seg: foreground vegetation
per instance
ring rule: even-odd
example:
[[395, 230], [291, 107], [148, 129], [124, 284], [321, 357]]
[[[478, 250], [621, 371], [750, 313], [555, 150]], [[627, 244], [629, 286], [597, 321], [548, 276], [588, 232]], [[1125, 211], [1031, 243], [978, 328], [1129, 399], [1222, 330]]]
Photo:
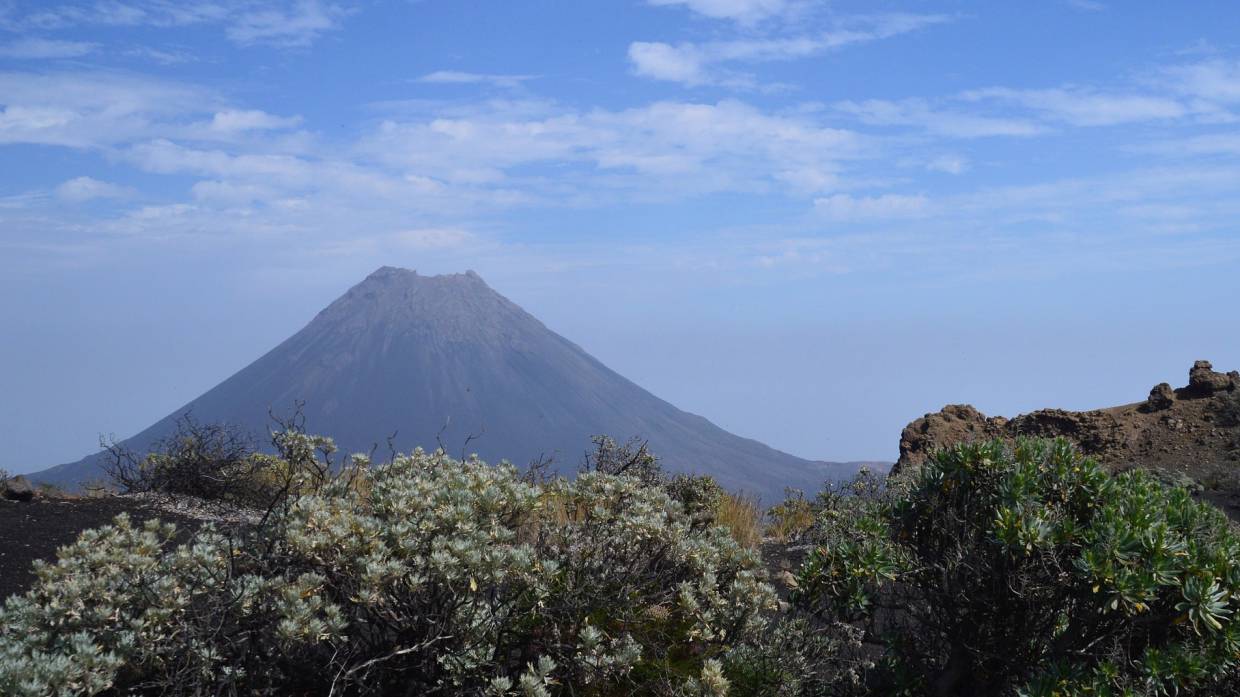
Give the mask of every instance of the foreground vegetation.
[[707, 477], [666, 477], [643, 447], [601, 439], [583, 472], [572, 480], [419, 451], [378, 464], [361, 455], [333, 468], [333, 444], [291, 425], [274, 436], [277, 455], [260, 455], [222, 430], [190, 428], [141, 461], [118, 452], [114, 472], [128, 490], [203, 495], [253, 512], [246, 524], [207, 526], [180, 545], [167, 525], [135, 526], [124, 516], [61, 550], [58, 562], [38, 565], [38, 584], [0, 609], [0, 695], [152, 694], [787, 695], [1083, 695], [1240, 694], [1240, 542], [1221, 513], [1136, 471], [1111, 476], [1062, 441], [968, 444], [942, 451], [920, 471], [890, 483], [867, 475], [809, 498], [796, 497], [771, 510], [765, 551], [797, 562], [781, 575], [782, 599], [759, 552], [759, 516], [754, 502], [725, 493]]

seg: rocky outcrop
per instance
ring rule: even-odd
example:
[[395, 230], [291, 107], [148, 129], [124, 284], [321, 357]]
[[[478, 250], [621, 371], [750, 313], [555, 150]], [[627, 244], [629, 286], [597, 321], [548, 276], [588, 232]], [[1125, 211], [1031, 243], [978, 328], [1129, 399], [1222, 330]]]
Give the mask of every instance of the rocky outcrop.
[[34, 490], [32, 486], [25, 476], [19, 475], [0, 482], [0, 494], [5, 499], [24, 502], [28, 502], [34, 498]]
[[1186, 389], [1187, 393], [1193, 396], [1208, 397], [1218, 392], [1233, 390], [1240, 386], [1240, 372], [1232, 371], [1226, 374], [1214, 371], [1210, 361], [1200, 360], [1195, 362], [1189, 373], [1189, 384]]
[[926, 415], [910, 423], [902, 432], [900, 444], [900, 457], [893, 469], [894, 473], [905, 466], [922, 464], [934, 451], [955, 443], [989, 439], [1002, 435], [1006, 420], [1002, 417], [989, 418], [970, 405], [946, 405], [940, 412]]
[[1174, 391], [1168, 383], [1164, 382], [1159, 384], [1152, 388], [1147, 398], [1145, 406], [1147, 411], [1158, 411], [1169, 408], [1173, 405], [1175, 398]]
[[1240, 372], [1217, 373], [1209, 361], [1196, 361], [1190, 370], [1188, 386], [1175, 390], [1165, 382], [1153, 387], [1144, 401], [1117, 407], [1080, 412], [1048, 408], [1012, 418], [989, 417], [968, 405], [950, 405], [913, 421], [902, 431], [899, 459], [891, 472], [908, 471], [922, 464], [937, 449], [957, 442], [996, 438], [1013, 439], [1020, 436], [1065, 437], [1075, 442], [1079, 448], [1113, 470], [1140, 467], [1156, 471], [1160, 477], [1170, 480], [1195, 482], [1202, 495], [1240, 514]]

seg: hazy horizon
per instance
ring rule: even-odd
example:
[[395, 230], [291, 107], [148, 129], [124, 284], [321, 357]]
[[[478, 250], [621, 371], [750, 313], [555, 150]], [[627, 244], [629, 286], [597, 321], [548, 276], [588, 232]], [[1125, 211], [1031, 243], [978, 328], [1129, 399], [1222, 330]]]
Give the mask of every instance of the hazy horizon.
[[383, 264], [434, 274], [475, 270], [496, 290], [621, 374], [681, 408], [793, 455], [820, 460], [895, 460], [900, 430], [911, 419], [958, 401], [1007, 416], [1043, 407], [1083, 409], [1140, 401], [1155, 382], [1183, 385], [1193, 359], [1209, 359], [1222, 371], [1240, 369], [1240, 327], [1231, 308], [1240, 291], [1240, 52], [1240, 7], [1223, 2], [1178, 6], [1068, 0], [1021, 7], [976, 2], [876, 3], [782, 0], [663, 0], [587, 3], [366, 2], [226, 0], [198, 6], [128, 0], [114, 3], [0, 2], [0, 435], [0, 467], [19, 473], [75, 460], [94, 450], [100, 434], [132, 435], [231, 375], [301, 328], [340, 293]]

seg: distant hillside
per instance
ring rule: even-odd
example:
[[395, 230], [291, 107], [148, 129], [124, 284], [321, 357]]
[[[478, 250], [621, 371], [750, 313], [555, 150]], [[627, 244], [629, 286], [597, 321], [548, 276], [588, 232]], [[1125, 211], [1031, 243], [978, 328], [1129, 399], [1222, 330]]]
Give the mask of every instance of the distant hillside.
[[1155, 386], [1143, 402], [1083, 412], [1046, 409], [1011, 418], [987, 417], [969, 405], [952, 405], [911, 422], [902, 432], [899, 459], [892, 471], [896, 472], [922, 464], [931, 451], [947, 444], [984, 438], [1013, 438], [1017, 436], [1064, 436], [1077, 443], [1083, 451], [1113, 470], [1140, 467], [1157, 470], [1178, 483], [1188, 483], [1204, 497], [1223, 507], [1231, 516], [1240, 518], [1240, 372], [1218, 373], [1208, 361], [1197, 361], [1189, 372], [1189, 385], [1175, 390], [1166, 382]]
[[[189, 411], [200, 422], [228, 422], [260, 435], [268, 430], [269, 410], [286, 415], [302, 400], [309, 430], [333, 436], [344, 452], [369, 451], [376, 443], [386, 455], [386, 439], [395, 432], [398, 449], [435, 448], [440, 441], [456, 455], [464, 447], [491, 462], [505, 458], [519, 465], [550, 455], [561, 472], [574, 470], [595, 434], [644, 438], [669, 470], [709, 473], [730, 488], [759, 493], [768, 501], [779, 500], [786, 485], [816, 490], [824, 480], [851, 475], [861, 463], [810, 462], [724, 431], [702, 417], [679, 410], [611, 370], [499, 294], [473, 272], [430, 277], [387, 266], [376, 271], [317, 315], [305, 328], [227, 380], [125, 442], [138, 452], [173, 431], [177, 417]], [[101, 476], [99, 454], [32, 475], [35, 479], [68, 486]]]

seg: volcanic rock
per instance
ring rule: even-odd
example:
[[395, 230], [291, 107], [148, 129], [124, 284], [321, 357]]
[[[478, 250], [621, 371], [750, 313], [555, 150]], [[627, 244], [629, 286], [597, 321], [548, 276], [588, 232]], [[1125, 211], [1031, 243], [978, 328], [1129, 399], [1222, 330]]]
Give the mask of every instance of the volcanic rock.
[[1164, 382], [1157, 385], [1152, 388], [1146, 401], [1146, 405], [1149, 411], [1157, 411], [1171, 407], [1175, 399], [1174, 391], [1168, 383]]
[[26, 477], [19, 475], [5, 480], [2, 485], [2, 490], [3, 498], [16, 501], [27, 502], [34, 498], [34, 489]]
[[1079, 412], [1048, 408], [1008, 419], [988, 417], [969, 405], [948, 405], [939, 412], [916, 419], [907, 426], [901, 435], [899, 460], [892, 469], [893, 474], [917, 469], [936, 450], [955, 443], [998, 438], [1008, 440], [1023, 436], [1064, 437], [1074, 442], [1080, 450], [1114, 471], [1136, 467], [1151, 470], [1163, 481], [1195, 483], [1188, 487], [1240, 518], [1240, 382], [1235, 373], [1216, 373], [1208, 361], [1197, 361], [1190, 370], [1189, 385], [1176, 391], [1164, 382], [1154, 387], [1146, 400], [1122, 406]]

